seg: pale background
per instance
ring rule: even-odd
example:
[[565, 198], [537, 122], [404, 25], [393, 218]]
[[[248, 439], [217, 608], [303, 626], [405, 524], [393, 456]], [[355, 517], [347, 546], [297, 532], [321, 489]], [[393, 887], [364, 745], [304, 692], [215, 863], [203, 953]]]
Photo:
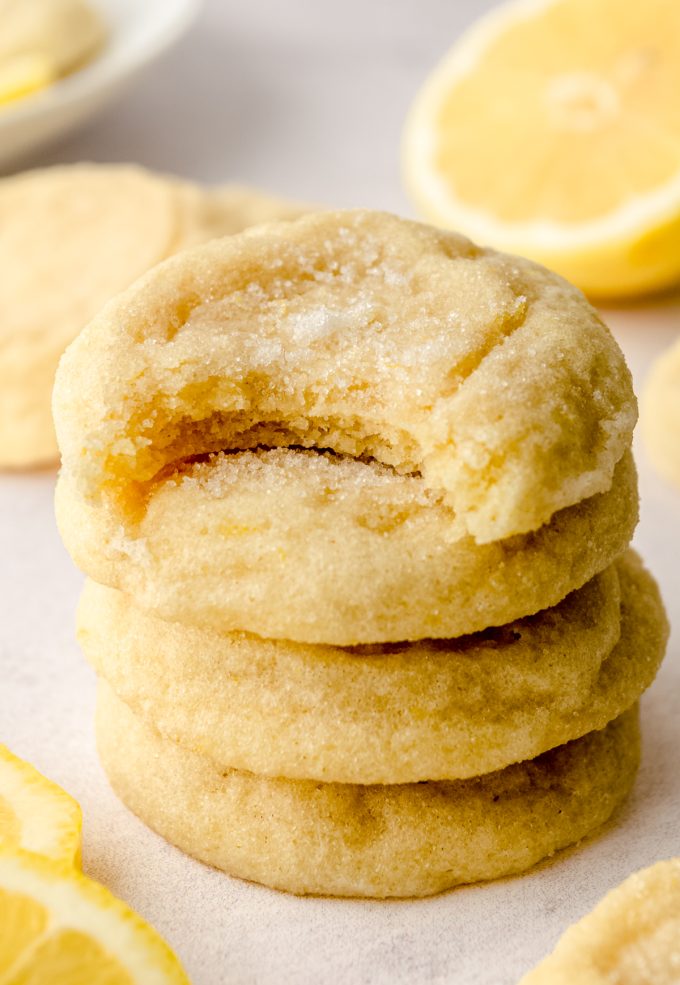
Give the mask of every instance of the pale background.
[[[0, 737], [78, 797], [85, 814], [84, 868], [132, 904], [159, 928], [180, 954], [195, 985], [315, 983], [453, 983], [467, 985], [509, 985], [551, 948], [561, 931], [632, 870], [680, 851], [680, 802], [678, 698], [680, 694], [680, 638], [675, 633], [661, 677], [643, 703], [645, 759], [635, 794], [615, 825], [593, 841], [522, 878], [459, 890], [428, 901], [379, 903], [297, 899], [230, 879], [186, 858], [143, 827], [112, 795], [97, 763], [92, 738], [93, 681], [73, 642], [73, 612], [81, 581], [60, 544], [52, 516], [53, 474], [0, 478]], [[208, 181], [242, 180], [303, 200], [342, 205], [364, 204], [410, 213], [399, 178], [399, 132], [409, 101], [428, 69], [465, 25], [492, 4], [443, 0], [345, 0], [341, 3], [313, 0], [250, 0], [240, 3], [211, 0], [187, 38], [143, 79], [142, 84], [93, 124], [31, 162], [131, 160]], [[655, 475], [638, 447], [644, 510], [636, 542], [661, 582], [673, 622], [679, 623], [680, 496]], [[606, 314], [629, 359], [639, 388], [651, 359], [680, 331], [680, 302], [671, 297]]]

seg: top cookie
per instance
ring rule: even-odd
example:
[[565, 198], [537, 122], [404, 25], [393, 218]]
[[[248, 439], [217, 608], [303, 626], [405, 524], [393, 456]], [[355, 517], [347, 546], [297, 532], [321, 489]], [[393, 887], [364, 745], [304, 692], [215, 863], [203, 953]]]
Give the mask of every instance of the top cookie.
[[582, 294], [559, 277], [530, 262], [477, 247], [463, 237], [385, 214], [359, 210], [314, 214], [291, 224], [265, 226], [199, 247], [159, 266], [104, 308], [64, 355], [57, 378], [53, 407], [64, 464], [85, 498], [106, 494], [124, 521], [139, 516], [154, 478], [196, 456], [219, 450], [267, 446], [315, 446], [358, 458], [373, 458], [402, 472], [420, 473], [428, 487], [442, 491], [463, 529], [481, 543], [537, 529], [558, 510], [609, 488], [614, 468], [628, 446], [637, 413], [630, 376], [617, 344]]

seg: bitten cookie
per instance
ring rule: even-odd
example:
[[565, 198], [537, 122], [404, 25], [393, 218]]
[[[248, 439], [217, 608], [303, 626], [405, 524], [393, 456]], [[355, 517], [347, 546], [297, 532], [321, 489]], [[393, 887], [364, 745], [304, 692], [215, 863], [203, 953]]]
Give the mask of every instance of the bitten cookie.
[[[554, 587], [550, 573], [535, 565], [540, 584], [508, 606], [508, 586], [500, 585], [498, 609], [452, 620], [461, 596], [440, 597], [447, 567], [455, 587], [494, 558], [474, 559], [474, 549], [521, 535], [541, 539], [540, 529], [586, 500], [609, 493], [629, 443], [636, 412], [627, 369], [617, 345], [581, 294], [541, 267], [475, 247], [464, 238], [383, 214], [360, 211], [316, 214], [285, 226], [273, 225], [198, 248], [160, 266], [105, 308], [63, 358], [53, 401], [68, 488], [61, 529], [68, 546], [92, 575], [129, 591], [143, 580], [150, 584], [148, 605], [167, 618], [226, 629], [244, 629], [317, 642], [356, 643], [468, 632], [554, 603], [612, 560], [631, 535], [634, 506], [618, 537], [575, 538], [568, 556], [584, 555]], [[229, 487], [233, 451], [275, 448], [332, 453], [350, 462], [328, 489], [375, 486], [388, 503], [384, 541], [399, 546], [400, 536], [426, 504], [436, 509], [423, 551], [405, 555], [407, 580], [431, 570], [427, 588], [441, 586], [425, 607], [417, 597], [402, 624], [393, 624], [389, 597], [399, 585], [380, 582], [363, 610], [358, 596], [375, 572], [370, 566], [357, 578], [367, 553], [379, 557], [368, 521], [350, 516], [354, 539], [344, 546], [351, 563], [339, 575], [339, 604], [349, 611], [335, 626], [325, 612], [312, 617], [328, 629], [296, 624], [298, 610], [314, 611], [316, 598], [302, 596], [283, 622], [259, 625], [242, 600], [214, 600], [211, 619], [184, 592], [192, 563], [210, 575], [211, 556], [230, 552], [246, 523], [231, 524], [230, 502], [222, 510], [226, 523], [213, 531], [209, 516], [220, 516], [217, 490]], [[206, 536], [193, 541], [194, 559], [190, 561], [178, 534], [175, 550], [183, 600], [150, 598], [164, 591], [151, 569], [141, 572], [158, 508], [157, 529], [184, 530], [199, 511]], [[292, 467], [289, 517], [317, 483], [308, 455], [284, 460]], [[324, 502], [323, 481], [318, 506], [307, 510], [309, 540], [317, 527], [353, 510]], [[67, 515], [75, 507], [84, 518], [93, 509], [96, 547], [90, 552]], [[258, 571], [280, 585], [280, 562], [262, 539]], [[268, 495], [266, 474], [246, 506]], [[361, 627], [361, 616], [370, 608], [381, 625]], [[450, 613], [428, 615], [442, 601]], [[117, 570], [98, 574], [98, 562]], [[151, 545], [152, 568], [160, 553]]]
[[680, 857], [653, 865], [632, 875], [619, 886], [608, 893], [592, 912], [566, 931], [550, 956], [522, 979], [521, 985], [633, 985], [676, 985], [680, 979]]
[[272, 226], [200, 247], [157, 268], [103, 311], [64, 357], [54, 398], [64, 463], [86, 496], [118, 492], [130, 509], [160, 470], [197, 454], [265, 445], [322, 447], [355, 457], [371, 456], [401, 472], [421, 472], [428, 488], [441, 491], [465, 530], [481, 543], [536, 529], [560, 509], [609, 488], [615, 466], [629, 445], [636, 412], [630, 377], [619, 348], [584, 297], [562, 279], [529, 262], [478, 248], [462, 237], [380, 213], [353, 211], [306, 216], [290, 226]]
[[147, 824], [184, 851], [231, 874], [295, 893], [374, 897], [426, 896], [462, 883], [491, 879], [523, 871], [558, 850], [590, 834], [606, 821], [630, 790], [640, 760], [637, 709], [631, 710], [602, 730], [503, 771], [465, 781], [384, 786], [358, 786], [261, 777], [250, 773], [223, 770], [209, 760], [159, 737], [102, 682], [98, 691], [97, 734], [100, 758], [116, 793]]
[[653, 680], [663, 654], [668, 628], [655, 583], [632, 552], [554, 608], [495, 630], [455, 640], [349, 648], [301, 645], [240, 634], [215, 634], [170, 624], [144, 614], [128, 596], [88, 582], [78, 612], [78, 638], [88, 661], [126, 703], [165, 736], [212, 759], [218, 766], [269, 775], [348, 783], [397, 783], [464, 778], [492, 771], [531, 757], [607, 724], [631, 705]]

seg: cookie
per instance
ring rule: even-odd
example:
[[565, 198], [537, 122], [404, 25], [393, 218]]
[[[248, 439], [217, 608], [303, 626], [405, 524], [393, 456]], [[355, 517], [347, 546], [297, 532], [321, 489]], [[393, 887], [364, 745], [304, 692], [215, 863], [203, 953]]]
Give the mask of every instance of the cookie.
[[116, 793], [144, 822], [184, 851], [231, 874], [294, 893], [365, 897], [426, 896], [457, 885], [518, 873], [594, 831], [605, 822], [631, 789], [639, 759], [638, 711], [632, 709], [609, 726], [532, 760], [486, 776], [463, 781], [382, 786], [359, 786], [262, 777], [246, 772], [224, 771], [207, 759], [163, 739], [131, 711], [104, 682], [98, 691], [97, 734], [100, 758]]
[[0, 465], [17, 467], [51, 461], [58, 455], [51, 419], [50, 402], [54, 375], [62, 351], [105, 301], [173, 251], [176, 238], [176, 218], [173, 193], [169, 186], [139, 168], [79, 165], [34, 171], [0, 180], [0, 262], [3, 272], [0, 327]]
[[525, 260], [476, 247], [463, 237], [381, 213], [359, 210], [314, 214], [285, 225], [272, 225], [200, 246], [162, 264], [104, 308], [62, 358], [53, 407], [64, 465], [82, 497], [95, 503], [102, 496], [126, 533], [138, 523], [155, 483], [203, 454], [263, 447], [309, 447], [379, 462], [402, 474], [417, 473], [454, 513], [459, 528], [481, 544], [536, 530], [560, 510], [609, 489], [616, 465], [630, 444], [636, 411], [630, 376], [617, 344], [582, 294], [555, 275]]
[[222, 455], [193, 463], [155, 483], [135, 530], [121, 529], [117, 516], [104, 499], [94, 506], [80, 498], [68, 470], [60, 475], [56, 500], [60, 531], [76, 563], [98, 581], [125, 591], [145, 609], [167, 619], [218, 631], [243, 630], [268, 638], [343, 645], [415, 639], [454, 637], [504, 623], [555, 604], [611, 562], [629, 544], [637, 518], [637, 479], [631, 455], [627, 452], [617, 467], [611, 490], [561, 511], [535, 533], [481, 545], [458, 530], [452, 509], [417, 476], [401, 475], [381, 464], [298, 449], [274, 449]]
[[504, 627], [457, 640], [351, 648], [301, 645], [240, 634], [212, 634], [171, 624], [143, 614], [128, 596], [88, 582], [78, 612], [78, 639], [89, 662], [131, 708], [153, 724], [161, 734], [212, 759], [221, 766], [269, 775], [348, 783], [400, 783], [473, 777], [528, 758], [603, 726], [631, 705], [654, 678], [663, 653], [668, 628], [656, 586], [632, 552], [555, 608]]
[[662, 474], [680, 488], [680, 342], [676, 342], [655, 362], [645, 384], [643, 396], [641, 425], [647, 449], [655, 465]]
[[0, 64], [27, 57], [37, 57], [43, 60], [50, 74], [55, 78], [68, 74], [92, 57], [105, 41], [106, 27], [94, 4], [81, 0], [0, 0], [0, 21], [2, 28], [0, 35]]
[[246, 186], [232, 185], [205, 187], [175, 179], [166, 179], [172, 181], [179, 197], [180, 219], [180, 236], [183, 249], [200, 244], [208, 240], [238, 233], [252, 226], [277, 220], [292, 220], [311, 210], [310, 206], [281, 200]]
[[549, 957], [522, 979], [521, 985], [654, 985], [677, 985], [680, 977], [680, 857], [660, 862], [629, 877], [619, 886], [608, 893], [592, 912], [566, 931]]
[[[242, 228], [241, 219], [258, 213], [256, 193], [237, 189], [206, 192], [188, 183], [166, 178], [135, 167], [108, 165], [75, 165], [37, 170], [0, 180], [0, 266], [3, 272], [0, 306], [0, 466], [17, 468], [54, 462], [59, 457], [51, 417], [51, 397], [54, 375], [63, 350], [109, 298], [125, 288], [147, 270], [184, 246]], [[292, 208], [263, 199], [260, 215], [272, 208], [272, 217], [283, 216]]]

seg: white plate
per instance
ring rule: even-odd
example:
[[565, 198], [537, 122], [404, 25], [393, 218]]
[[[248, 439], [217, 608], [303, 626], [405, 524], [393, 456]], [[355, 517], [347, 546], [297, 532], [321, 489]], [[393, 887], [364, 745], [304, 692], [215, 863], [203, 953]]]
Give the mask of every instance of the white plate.
[[175, 42], [189, 26], [200, 5], [200, 0], [94, 0], [106, 21], [108, 32], [107, 42], [101, 52], [90, 64], [39, 93], [0, 110], [0, 167], [4, 167], [39, 146], [72, 129], [99, 111], [125, 88], [143, 68]]

